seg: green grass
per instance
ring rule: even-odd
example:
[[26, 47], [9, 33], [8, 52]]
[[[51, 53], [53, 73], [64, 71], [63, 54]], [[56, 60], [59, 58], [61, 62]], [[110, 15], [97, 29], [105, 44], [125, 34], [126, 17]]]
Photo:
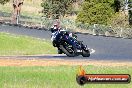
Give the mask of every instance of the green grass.
[[27, 55], [42, 54], [51, 54], [56, 53], [56, 49], [52, 46], [51, 42], [47, 40], [42, 40], [30, 37], [22, 36], [8, 34], [2, 33], [0, 33], [0, 55]]
[[[87, 84], [83, 86], [78, 85], [76, 82], [76, 75], [78, 68], [78, 66], [60, 66], [54, 67], [51, 66], [47, 67], [0, 67], [0, 88], [130, 88], [132, 87], [132, 83], [128, 84]], [[125, 73], [132, 75], [132, 67], [113, 67], [91, 66], [85, 66], [84, 68], [86, 72], [90, 74], [92, 73], [96, 74], [97, 73], [101, 74], [105, 73], [114, 74], [120, 74], [118, 73], [127, 74]]]

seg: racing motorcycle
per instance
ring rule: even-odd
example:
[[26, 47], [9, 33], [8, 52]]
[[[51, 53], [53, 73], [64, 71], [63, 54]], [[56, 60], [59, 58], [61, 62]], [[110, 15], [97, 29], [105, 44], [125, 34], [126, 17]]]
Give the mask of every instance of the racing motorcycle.
[[83, 44], [82, 41], [78, 41], [77, 38], [78, 37], [74, 34], [69, 32], [70, 31], [63, 30], [59, 30], [61, 31], [57, 31], [53, 33], [52, 32], [51, 38], [53, 45], [53, 46], [58, 48], [58, 54], [62, 54], [63, 53], [70, 57], [74, 57], [80, 55], [82, 55], [84, 57], [89, 57], [90, 56], [90, 52], [86, 45]]

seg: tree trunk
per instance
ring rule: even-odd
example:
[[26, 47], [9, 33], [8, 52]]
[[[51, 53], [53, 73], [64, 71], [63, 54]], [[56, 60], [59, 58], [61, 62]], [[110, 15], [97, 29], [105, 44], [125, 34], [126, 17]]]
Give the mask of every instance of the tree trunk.
[[21, 7], [23, 3], [24, 0], [13, 0], [13, 8], [12, 21], [13, 24], [19, 24], [20, 16]]

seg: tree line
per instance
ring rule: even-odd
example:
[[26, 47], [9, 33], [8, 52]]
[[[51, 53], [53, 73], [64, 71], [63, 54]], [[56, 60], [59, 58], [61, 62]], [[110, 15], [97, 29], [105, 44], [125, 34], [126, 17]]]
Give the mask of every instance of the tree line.
[[0, 4], [4, 4], [10, 1], [11, 0], [0, 0]]
[[[115, 24], [120, 25], [124, 24], [126, 19], [130, 23], [131, 23], [132, 16], [131, 11], [128, 11], [129, 16], [129, 20], [127, 17], [123, 17], [125, 19], [122, 19], [123, 13], [122, 15], [122, 11], [125, 5], [125, 0], [44, 0], [42, 4], [41, 5], [43, 8], [43, 12], [47, 18], [48, 17], [59, 18], [60, 16], [64, 16], [63, 17], [68, 14], [71, 14], [75, 12], [74, 9], [75, 7], [72, 5], [75, 3], [80, 3], [80, 7], [81, 7], [77, 13], [77, 17], [76, 22], [86, 23], [91, 24], [103, 24], [107, 25], [113, 23], [111, 22], [115, 22]], [[131, 2], [131, 0], [128, 1]], [[122, 16], [120, 16], [121, 14]]]
[[[123, 17], [119, 18], [121, 14], [122, 7], [123, 7], [125, 2], [124, 1], [126, 0], [42, 0], [41, 6], [43, 7], [42, 13], [43, 11], [44, 15], [44, 16], [49, 18], [51, 17], [55, 19], [59, 19], [60, 16], [71, 15], [75, 13], [76, 13], [77, 17], [76, 22], [86, 23], [91, 24], [104, 24], [106, 25], [111, 24], [111, 23], [116, 21], [117, 19], [117, 24], [120, 24], [121, 21], [123, 21], [125, 20], [122, 20], [122, 18]], [[78, 11], [76, 12], [73, 10], [76, 8], [72, 5], [76, 3], [79, 4], [80, 7]], [[128, 11], [129, 17], [128, 15], [129, 19], [129, 23], [132, 23], [132, 11], [130, 11], [132, 10]], [[1, 0], [0, 2], [1, 4], [5, 4], [7, 2], [11, 0]], [[132, 5], [128, 5], [131, 7], [132, 7]], [[130, 3], [132, 0], [129, 0]], [[126, 20], [128, 18], [124, 19]]]

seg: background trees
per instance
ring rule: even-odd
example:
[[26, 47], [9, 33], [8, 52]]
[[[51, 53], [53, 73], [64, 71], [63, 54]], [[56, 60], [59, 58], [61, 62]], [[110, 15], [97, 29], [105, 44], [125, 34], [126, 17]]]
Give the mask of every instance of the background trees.
[[[109, 20], [114, 20], [113, 22], [119, 21], [117, 22], [117, 25], [120, 21], [121, 24], [122, 17], [122, 13], [120, 13], [120, 9], [124, 6], [125, 0], [42, 0], [41, 6], [43, 7], [43, 12], [45, 16], [49, 18], [49, 17], [58, 18], [61, 16], [63, 16], [63, 17], [68, 14], [73, 15], [71, 14], [76, 13], [75, 18], [77, 14], [77, 17], [76, 22], [79, 22], [91, 24], [110, 24], [111, 21]], [[129, 21], [129, 24], [132, 24], [132, 12], [130, 9], [128, 12], [129, 16], [124, 19], [125, 20]], [[0, 0], [0, 4], [4, 4], [11, 0]], [[25, 0], [27, 1], [34, 2], [34, 0]], [[132, 2], [132, 0], [129, 0], [130, 4]], [[132, 7], [132, 4], [129, 5], [129, 7]], [[121, 17], [120, 20], [119, 19], [119, 17]], [[123, 16], [125, 16], [124, 13]], [[34, 4], [36, 4], [35, 2]], [[118, 19], [115, 19], [116, 18]]]
[[[132, 27], [132, 9], [130, 10], [129, 11], [129, 25], [131, 25]], [[129, 0], [128, 4], [129, 3], [128, 7], [129, 5], [129, 8], [132, 8], [132, 0]]]
[[45, 17], [50, 17], [59, 18], [59, 16], [65, 16], [67, 14], [71, 14], [73, 9], [72, 5], [75, 1], [76, 3], [76, 0], [47, 0], [43, 1], [44, 2], [40, 5], [43, 7], [43, 13], [47, 16]]
[[120, 3], [118, 0], [85, 0], [83, 4], [82, 3], [82, 8], [77, 17], [77, 20], [75, 21], [79, 22], [93, 24], [108, 24], [109, 21], [112, 16], [115, 15], [116, 12], [119, 12], [120, 8], [121, 8]]
[[0, 4], [4, 4], [8, 2], [9, 1], [11, 0], [0, 0]]

